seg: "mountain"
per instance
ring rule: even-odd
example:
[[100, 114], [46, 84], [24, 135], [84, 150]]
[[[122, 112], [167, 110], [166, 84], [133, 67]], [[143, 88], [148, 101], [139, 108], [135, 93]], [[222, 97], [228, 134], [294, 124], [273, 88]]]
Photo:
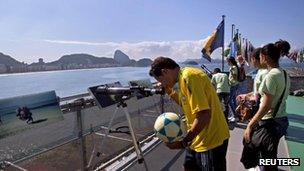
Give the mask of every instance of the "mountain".
[[85, 66], [97, 64], [113, 64], [117, 65], [118, 63], [118, 62], [111, 58], [101, 57], [96, 57], [92, 55], [86, 54], [72, 54], [70, 55], [66, 55], [62, 56], [59, 60], [48, 63], [46, 64], [49, 65], [70, 65], [72, 64], [77, 65], [81, 65]]
[[183, 64], [190, 65], [197, 65], [199, 64], [195, 61], [191, 60], [186, 60], [188, 61], [183, 62]]
[[10, 66], [21, 66], [23, 63], [20, 62], [11, 57], [12, 56], [6, 55], [0, 52], [0, 64], [2, 64]]
[[127, 66], [132, 65], [133, 62], [131, 62], [129, 56], [124, 53], [120, 50], [116, 50], [114, 54], [114, 60], [123, 65], [123, 66]]
[[144, 58], [137, 61], [133, 59], [130, 59], [128, 55], [119, 50], [115, 50], [114, 58], [101, 57], [97, 57], [89, 54], [82, 54], [84, 53], [76, 54], [64, 55], [57, 60], [52, 62], [47, 63], [43, 62], [43, 58], [39, 58], [39, 61], [30, 64], [22, 63], [7, 55], [0, 53], [0, 73], [11, 73], [24, 72], [47, 71], [57, 70], [76, 69], [96, 68], [113, 67], [127, 66], [134, 67], [146, 67], [151, 65], [152, 61], [148, 58]]
[[[181, 63], [195, 62], [199, 64], [206, 63], [220, 63], [223, 61], [220, 59], [211, 59], [211, 62], [207, 61], [206, 59], [200, 58], [198, 59], [187, 59], [183, 62]], [[225, 60], [224, 62], [226, 62]]]
[[138, 60], [136, 64], [137, 67], [146, 67], [151, 65], [153, 61], [151, 59], [147, 58], [143, 58], [143, 59]]
[[116, 61], [123, 66], [144, 67], [150, 66], [152, 62], [152, 60], [148, 58], [144, 58], [137, 61], [133, 59], [130, 59], [129, 56], [124, 53], [120, 50], [116, 50], [114, 54], [114, 60]]

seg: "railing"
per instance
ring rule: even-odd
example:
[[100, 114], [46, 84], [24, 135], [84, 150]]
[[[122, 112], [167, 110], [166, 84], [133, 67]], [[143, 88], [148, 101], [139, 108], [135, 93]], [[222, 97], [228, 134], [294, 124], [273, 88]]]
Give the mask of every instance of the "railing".
[[[73, 159], [67, 163], [71, 162], [78, 166], [72, 166], [82, 170], [86, 170], [95, 168], [103, 163], [110, 163], [108, 161], [116, 155], [132, 147], [131, 142], [114, 142], [114, 140], [120, 141], [119, 136], [123, 139], [129, 139], [124, 135], [120, 135], [115, 138], [114, 137], [112, 142], [108, 143], [103, 147], [101, 147], [96, 151], [102, 151], [102, 149], [108, 145], [114, 145], [117, 149], [108, 153], [109, 149], [105, 149], [105, 153], [99, 153], [100, 156], [94, 160], [92, 165], [88, 168], [88, 159], [93, 148], [93, 144], [100, 140], [100, 137], [96, 137], [96, 132], [102, 132], [105, 125], [107, 125], [113, 106], [100, 111], [95, 105], [94, 101], [86, 94], [76, 97], [84, 97], [81, 102], [73, 100], [72, 98], [67, 98], [61, 99], [61, 102], [69, 101], [67, 104], [66, 102], [60, 107], [64, 112], [65, 121], [58, 121], [64, 123], [54, 123], [51, 127], [58, 127], [58, 134], [62, 129], [75, 128], [64, 134], [68, 136], [55, 137], [53, 141], [48, 144], [37, 143], [37, 147], [28, 151], [31, 151], [29, 153], [17, 154], [11, 157], [6, 158], [1, 156], [2, 163], [1, 167], [6, 167], [4, 169], [11, 167], [15, 167], [18, 169], [31, 168], [31, 162], [38, 163], [42, 161], [36, 158], [38, 157], [53, 160], [51, 156], [54, 151], [58, 151], [59, 154], [63, 153], [66, 149], [71, 148], [71, 146], [76, 145], [76, 149], [80, 151], [81, 157], [80, 162], [73, 162]], [[157, 96], [153, 97], [145, 98], [141, 100], [140, 104], [136, 104], [138, 101], [130, 99], [130, 113], [137, 127], [137, 135], [144, 134], [139, 140], [143, 143], [145, 138], [153, 133], [152, 128], [155, 119], [158, 114], [166, 110], [172, 111], [172, 106], [170, 106], [170, 102], [167, 98], [163, 101]], [[120, 125], [125, 121], [124, 116], [118, 115], [115, 122], [116, 125]], [[42, 132], [48, 129], [44, 128], [39, 131], [40, 127], [30, 132], [29, 130], [26, 134], [33, 134], [36, 132]], [[162, 106], [168, 109], [158, 109], [158, 106]], [[55, 136], [54, 132], [49, 133], [45, 133]], [[143, 133], [141, 133], [142, 129], [148, 129]], [[39, 137], [39, 133], [36, 137], [38, 137], [44, 140], [43, 136]], [[154, 114], [147, 114], [153, 110]], [[18, 139], [17, 135], [11, 139]], [[76, 155], [71, 154], [74, 158]], [[24, 135], [20, 135], [21, 139]], [[89, 138], [93, 138], [92, 142]], [[45, 166], [49, 164], [46, 164], [42, 162]], [[68, 126], [72, 123], [73, 126]], [[14, 142], [12, 140], [7, 142]]]

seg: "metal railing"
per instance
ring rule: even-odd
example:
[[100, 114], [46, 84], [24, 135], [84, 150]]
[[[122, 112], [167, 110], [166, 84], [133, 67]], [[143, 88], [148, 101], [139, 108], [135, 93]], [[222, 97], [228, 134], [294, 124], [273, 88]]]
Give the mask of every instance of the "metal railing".
[[[82, 111], [87, 108], [91, 107], [96, 105], [89, 99], [91, 98], [82, 98], [75, 100], [73, 100], [69, 98], [64, 98], [65, 101], [69, 101], [70, 102], [65, 104], [60, 108], [62, 109], [69, 112], [74, 111], [76, 111], [77, 121], [77, 130], [78, 132], [77, 137], [71, 138], [61, 143], [48, 148], [46, 148], [35, 153], [24, 157], [14, 161], [3, 161], [0, 165], [0, 170], [10, 166], [20, 170], [27, 170], [17, 165], [18, 164], [22, 162], [26, 161], [40, 155], [58, 148], [76, 141], [80, 141], [80, 146], [81, 166], [81, 170], [88, 170], [89, 168], [87, 167], [88, 163], [87, 161], [85, 137], [103, 129], [99, 126], [98, 126], [94, 128], [91, 126], [90, 130], [84, 130], [83, 125]], [[161, 107], [161, 111], [159, 112], [164, 112], [164, 104], [168, 102], [170, 100], [162, 98], [161, 98], [159, 102], [155, 103], [150, 106], [155, 106], [159, 105]], [[129, 153], [129, 150], [134, 148], [131, 147], [126, 151], [123, 153], [121, 153], [121, 155]], [[146, 138], [143, 142], [142, 140], [141, 143], [143, 143], [148, 140]], [[111, 161], [106, 163], [111, 164]], [[135, 113], [137, 112], [131, 112], [131, 114]], [[86, 94], [82, 94], [87, 97]], [[105, 166], [104, 163], [103, 166]], [[79, 96], [82, 97], [84, 96]]]

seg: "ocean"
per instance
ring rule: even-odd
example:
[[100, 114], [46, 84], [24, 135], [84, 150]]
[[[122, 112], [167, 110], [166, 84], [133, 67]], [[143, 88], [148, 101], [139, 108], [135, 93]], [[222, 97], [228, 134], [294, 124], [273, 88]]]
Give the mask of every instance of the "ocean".
[[94, 69], [72, 70], [54, 71], [25, 73], [7, 74], [0, 75], [0, 99], [42, 92], [46, 91], [55, 90], [57, 96], [61, 97], [65, 97], [82, 93], [86, 93], [88, 87], [107, 83], [111, 83], [116, 81], [120, 81], [123, 85], [127, 85], [129, 80], [134, 80], [150, 78], [148, 74], [149, 67], [116, 67], [114, 68], [102, 68]]
[[[89, 87], [119, 81], [124, 85], [128, 85], [128, 81], [135, 80], [146, 79], [150, 79], [153, 83], [155, 80], [148, 75], [149, 67], [114, 67], [110, 68], [102, 68], [92, 69], [72, 70], [52, 71], [42, 72], [21, 73], [11, 74], [0, 74], [0, 99], [42, 92], [47, 91], [55, 90], [57, 96], [61, 97], [65, 97], [84, 93], [88, 92], [87, 89]], [[217, 67], [221, 68], [221, 63], [205, 63], [205, 65], [208, 69], [212, 70]], [[228, 66], [225, 64], [225, 71], [227, 71]]]

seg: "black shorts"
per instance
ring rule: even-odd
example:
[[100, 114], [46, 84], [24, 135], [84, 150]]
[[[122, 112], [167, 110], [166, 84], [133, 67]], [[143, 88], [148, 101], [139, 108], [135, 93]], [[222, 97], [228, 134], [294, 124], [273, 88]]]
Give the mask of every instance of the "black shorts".
[[186, 150], [186, 154], [184, 164], [184, 168], [188, 170], [193, 170], [212, 171], [226, 171], [226, 156], [228, 144], [228, 139], [224, 140], [223, 144], [213, 149], [203, 152], [195, 152], [195, 151], [188, 148]]

